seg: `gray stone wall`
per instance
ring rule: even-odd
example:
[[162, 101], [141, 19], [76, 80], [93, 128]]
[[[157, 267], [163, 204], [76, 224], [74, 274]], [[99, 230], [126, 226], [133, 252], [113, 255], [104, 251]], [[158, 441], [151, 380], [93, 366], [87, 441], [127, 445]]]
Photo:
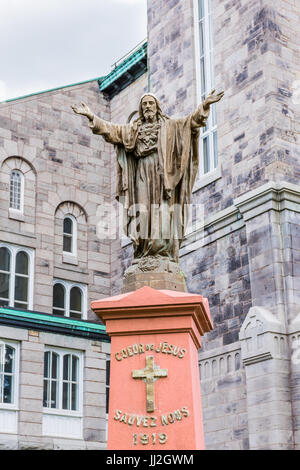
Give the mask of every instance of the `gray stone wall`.
[[[19, 387], [18, 391], [19, 397], [17, 416], [17, 433], [7, 434], [0, 431], [0, 449], [33, 450], [41, 449], [50, 450], [79, 450], [106, 449], [106, 443], [106, 360], [109, 355], [110, 348], [108, 343], [80, 338], [5, 326], [1, 325], [1, 340], [14, 340], [19, 346]], [[43, 420], [46, 414], [43, 408], [43, 390], [44, 356], [45, 347], [62, 348], [83, 353], [83, 374], [84, 378], [83, 393], [82, 438], [58, 437], [45, 434], [43, 427]], [[0, 413], [4, 412], [1, 408]]]
[[[93, 135], [88, 126], [88, 120], [74, 114], [70, 106], [75, 103], [86, 102], [96, 113], [107, 119], [111, 118], [109, 104], [99, 92], [98, 83], [95, 81], [0, 104], [0, 180], [0, 240], [28, 247], [35, 249], [34, 288], [34, 298], [33, 309], [47, 313], [52, 313], [52, 291], [53, 277], [82, 283], [88, 285], [88, 308], [91, 300], [110, 294], [111, 284], [110, 276], [111, 266], [111, 257], [110, 240], [99, 240], [96, 229], [99, 218], [97, 211], [100, 206], [111, 201], [111, 189], [112, 147], [101, 138]], [[12, 168], [19, 168], [24, 172], [25, 180], [24, 221], [9, 213], [9, 175]], [[62, 218], [65, 213], [72, 213], [78, 221], [78, 252], [76, 261], [62, 258]], [[95, 319], [93, 312], [89, 310], [89, 318]]]

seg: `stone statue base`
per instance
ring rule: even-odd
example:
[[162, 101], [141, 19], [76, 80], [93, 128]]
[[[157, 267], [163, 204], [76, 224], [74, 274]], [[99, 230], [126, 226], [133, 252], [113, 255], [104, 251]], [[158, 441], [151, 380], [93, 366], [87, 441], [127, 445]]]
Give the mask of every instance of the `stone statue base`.
[[147, 286], [155, 289], [164, 290], [170, 290], [187, 292], [186, 284], [185, 280], [186, 276], [177, 263], [172, 261], [168, 257], [154, 256], [149, 256], [139, 259], [135, 259], [132, 264], [125, 272], [123, 278], [123, 286], [122, 293], [134, 291], [142, 287]]

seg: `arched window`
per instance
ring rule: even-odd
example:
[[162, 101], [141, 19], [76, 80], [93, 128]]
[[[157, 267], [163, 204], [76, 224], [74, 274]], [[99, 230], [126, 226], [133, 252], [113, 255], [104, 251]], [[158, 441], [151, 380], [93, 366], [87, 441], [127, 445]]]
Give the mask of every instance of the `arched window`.
[[62, 401], [62, 408], [68, 410], [78, 410], [78, 402], [79, 396], [78, 392], [79, 386], [78, 379], [79, 381], [79, 373], [78, 369], [79, 365], [79, 361], [78, 357], [72, 354], [66, 354], [63, 358], [63, 387], [62, 394], [63, 392]]
[[29, 274], [29, 262], [27, 253], [23, 251], [19, 251], [16, 255], [15, 276], [15, 296], [14, 294], [15, 301], [14, 306], [17, 308], [23, 308], [28, 309], [28, 296]]
[[34, 253], [32, 249], [0, 243], [0, 305], [26, 309], [32, 309], [33, 305], [33, 257]]
[[44, 357], [44, 380], [43, 403], [43, 407], [54, 408], [58, 408], [58, 399], [59, 361], [59, 355], [52, 351], [46, 351]]
[[77, 318], [81, 318], [82, 316], [82, 292], [80, 288], [76, 286], [74, 286], [70, 291], [70, 317]]
[[13, 209], [23, 212], [24, 190], [24, 176], [22, 172], [16, 169], [11, 171], [10, 178], [10, 208]]
[[0, 305], [5, 306], [9, 306], [10, 290], [10, 276], [11, 262], [11, 258], [10, 251], [5, 247], [1, 247], [0, 250]]
[[45, 351], [44, 357], [44, 378], [43, 401], [43, 406], [46, 408], [54, 408], [60, 410], [64, 410], [79, 411], [81, 407], [80, 388], [80, 379], [82, 375], [81, 366], [81, 357], [80, 353], [73, 354], [64, 350], [51, 350], [53, 349]]
[[77, 284], [67, 281], [60, 280], [56, 280], [53, 287], [53, 314], [65, 316], [78, 319], [86, 318], [86, 285]]
[[65, 289], [63, 285], [59, 283], [55, 283], [53, 287], [53, 314], [65, 316]]
[[76, 219], [71, 215], [69, 214], [64, 217], [63, 222], [63, 252], [74, 255], [76, 255], [77, 249], [77, 228]]

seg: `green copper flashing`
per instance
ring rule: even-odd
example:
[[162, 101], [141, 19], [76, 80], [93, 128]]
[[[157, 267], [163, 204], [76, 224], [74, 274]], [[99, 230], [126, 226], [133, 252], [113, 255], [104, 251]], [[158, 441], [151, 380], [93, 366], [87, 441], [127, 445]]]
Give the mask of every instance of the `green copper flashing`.
[[61, 86], [50, 89], [40, 91], [25, 95], [18, 97], [12, 98], [2, 101], [0, 101], [0, 104], [2, 104], [20, 100], [23, 99], [29, 98], [38, 95], [53, 92], [72, 87], [86, 84], [92, 82], [96, 82], [101, 83], [102, 81], [105, 77], [98, 77], [96, 78], [95, 78], [76, 83]]
[[[136, 79], [147, 70], [147, 42], [144, 42], [141, 46], [136, 49], [133, 53], [129, 55], [118, 65], [105, 77], [101, 80], [99, 80], [99, 87], [100, 91], [108, 92], [110, 95], [113, 84], [119, 91]], [[128, 75], [124, 82], [124, 84], [119, 81], [127, 75]]]
[[61, 317], [54, 315], [35, 312], [4, 307], [0, 307], [0, 324], [4, 324], [24, 328], [36, 329], [41, 331], [45, 331], [83, 337], [105, 341], [110, 341], [106, 333], [105, 326], [95, 322], [74, 319], [66, 317]]
[[[75, 83], [41, 91], [1, 101], [0, 104], [8, 103], [28, 98], [47, 93], [58, 91], [63, 89], [85, 84], [93, 81], [98, 82], [100, 91], [104, 91], [108, 93], [108, 95], [113, 96], [127, 86], [141, 75], [147, 71], [148, 64], [147, 57], [147, 41], [144, 40], [125, 56], [124, 61], [122, 58], [116, 63], [114, 68], [108, 75]], [[128, 80], [128, 76], [125, 81], [122, 80], [127, 72], [130, 75]]]

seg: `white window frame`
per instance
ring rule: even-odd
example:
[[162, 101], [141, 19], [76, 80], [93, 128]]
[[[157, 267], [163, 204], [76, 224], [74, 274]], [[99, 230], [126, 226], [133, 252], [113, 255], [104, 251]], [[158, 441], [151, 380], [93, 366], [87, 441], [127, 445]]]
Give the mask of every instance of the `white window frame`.
[[[65, 437], [82, 439], [83, 421], [83, 385], [84, 355], [83, 351], [60, 348], [46, 345], [43, 353], [52, 352], [59, 355], [58, 400], [59, 407], [55, 408], [43, 407], [43, 435], [59, 437]], [[65, 354], [75, 355], [78, 359], [78, 410], [68, 410], [62, 408], [63, 386], [63, 358]]]
[[[63, 255], [67, 257], [70, 256], [76, 258], [77, 258], [77, 221], [75, 217], [71, 214], [65, 214], [63, 220], [63, 224], [64, 226], [64, 221], [67, 217], [68, 218], [72, 221], [72, 234], [70, 238], [71, 238], [71, 252], [63, 251]], [[65, 235], [64, 230], [63, 232], [63, 240]], [[65, 234], [68, 235], [70, 234]]]
[[[15, 278], [16, 274], [15, 270], [16, 264], [16, 257], [19, 252], [25, 252], [28, 256], [28, 297], [27, 306], [26, 310], [33, 310], [33, 298], [34, 276], [34, 250], [29, 248], [18, 245], [12, 245], [5, 243], [0, 242], [0, 248], [4, 247], [8, 249], [10, 253], [10, 261], [9, 294], [9, 302], [8, 306], [14, 308], [15, 297]], [[21, 301], [17, 301], [17, 303], [22, 303]], [[16, 308], [22, 308], [20, 307], [15, 307]]]
[[[0, 338], [0, 345], [1, 347], [5, 347], [6, 345], [15, 349], [14, 367], [13, 380], [13, 398], [14, 398], [12, 403], [4, 403], [0, 401], [0, 409], [5, 409], [18, 410], [19, 394], [19, 343], [13, 341]], [[0, 355], [1, 353], [1, 348], [0, 350]]]
[[[10, 203], [9, 206], [10, 210], [15, 212], [18, 213], [23, 214], [24, 208], [24, 175], [20, 170], [15, 168], [16, 169], [11, 170], [10, 175], [10, 185], [9, 189], [10, 193], [9, 195], [10, 199]], [[20, 175], [20, 208], [16, 208], [11, 206], [11, 194], [12, 178], [12, 174], [15, 173], [16, 173]]]
[[[199, 11], [198, 0], [194, 0], [194, 18], [195, 40], [195, 53], [196, 77], [197, 101], [199, 105], [203, 101], [204, 97], [202, 93], [200, 54], [200, 48], [199, 44], [200, 30], [199, 24], [202, 21], [204, 26], [204, 39], [203, 43], [206, 86], [205, 97], [214, 89], [214, 75], [213, 52], [213, 39], [212, 16], [212, 8], [209, 9], [209, 3], [211, 7], [212, 0], [203, 0], [204, 8], [204, 15], [202, 20], [199, 18]], [[216, 105], [214, 104], [211, 108], [206, 128], [201, 128], [199, 141], [200, 155], [198, 178], [202, 178], [216, 171], [219, 167], [219, 160], [215, 166], [215, 153], [218, 155], [217, 143], [214, 142], [214, 135], [215, 131], [217, 136]], [[205, 138], [208, 138], [209, 146], [209, 171], [204, 172], [204, 160], [203, 143]], [[216, 121], [213, 124], [213, 115]], [[206, 33], [208, 30], [208, 36]]]
[[[59, 366], [58, 389], [58, 408], [43, 407], [43, 413], [57, 414], [69, 416], [77, 416], [82, 417], [83, 413], [83, 352], [78, 350], [74, 350], [59, 348], [51, 346], [45, 346], [44, 353], [51, 352], [57, 354], [59, 357]], [[63, 384], [63, 357], [66, 355], [73, 355], [77, 357], [79, 361], [78, 364], [78, 410], [68, 410], [62, 408]]]
[[[55, 279], [53, 284], [53, 288], [55, 284], [60, 284], [65, 288], [64, 307], [65, 315], [63, 316], [70, 317], [70, 294], [71, 290], [73, 287], [77, 287], [81, 290], [82, 296], [82, 315], [81, 319], [86, 321], [87, 317], [87, 285], [69, 281], [59, 279]], [[52, 308], [57, 308], [53, 306], [53, 301], [52, 303]]]

